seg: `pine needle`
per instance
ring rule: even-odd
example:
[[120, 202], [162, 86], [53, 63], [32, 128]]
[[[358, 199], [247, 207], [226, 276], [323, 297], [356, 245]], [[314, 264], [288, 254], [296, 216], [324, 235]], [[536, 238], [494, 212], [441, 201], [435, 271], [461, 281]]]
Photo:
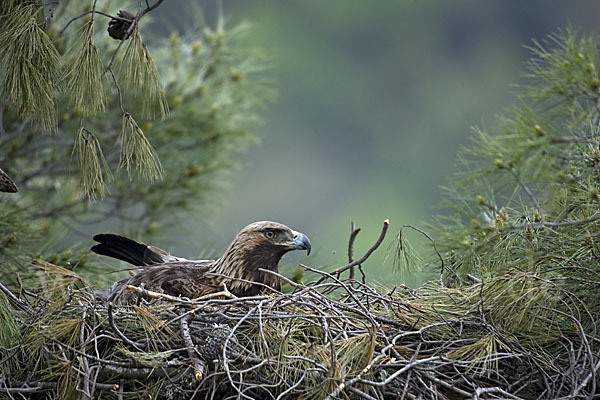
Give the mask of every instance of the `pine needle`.
[[167, 102], [161, 78], [155, 63], [147, 47], [142, 41], [139, 31], [136, 29], [124, 54], [119, 70], [119, 78], [122, 83], [124, 88], [142, 100], [142, 117], [152, 119], [158, 116], [164, 118], [169, 112], [168, 102]]
[[121, 353], [142, 365], [148, 367], [156, 368], [161, 366], [178, 350], [171, 350], [152, 352], [137, 352], [128, 350], [125, 346], [119, 346], [118, 349]]
[[162, 167], [155, 151], [133, 118], [129, 113], [124, 113], [120, 139], [121, 143], [120, 167], [124, 167], [128, 171], [130, 178], [134, 167], [137, 174], [142, 177], [151, 182], [162, 178]]
[[81, 36], [73, 45], [67, 54], [65, 66], [65, 73], [66, 87], [72, 100], [77, 108], [81, 110], [86, 115], [91, 115], [105, 110], [105, 95], [103, 83], [103, 67], [99, 52], [93, 40], [94, 26], [91, 20], [82, 28]]
[[169, 113], [168, 101], [167, 102], [161, 78], [153, 58], [152, 58], [146, 45], [142, 44], [144, 58], [143, 58], [146, 71], [146, 77], [142, 90], [143, 108], [142, 115], [146, 118], [153, 119], [159, 116], [164, 119]]
[[59, 55], [47, 34], [42, 29], [38, 23], [37, 16], [41, 9], [34, 5], [29, 5], [13, 9], [11, 13], [1, 19], [4, 26], [0, 30], [0, 57], [3, 61], [4, 73], [0, 77], [0, 94], [16, 107], [22, 117], [27, 116], [39, 120], [42, 130], [53, 132], [57, 130], [57, 119], [54, 101], [56, 86], [59, 74]]
[[407, 239], [403, 230], [401, 229], [396, 237], [393, 267], [394, 271], [399, 272], [414, 272], [419, 270], [423, 264], [423, 260]]
[[98, 139], [89, 131], [81, 126], [77, 135], [76, 141], [72, 153], [77, 152], [80, 175], [80, 188], [82, 195], [94, 200], [96, 199], [96, 195], [100, 195], [100, 199], [104, 197], [106, 193], [106, 189], [102, 170], [102, 166], [106, 172], [108, 180], [112, 180], [112, 175], [108, 164], [103, 154]]
[[124, 89], [134, 91], [138, 90], [144, 86], [144, 72], [143, 63], [141, 62], [143, 55], [143, 44], [137, 28], [131, 37], [128, 45], [119, 66], [119, 80]]
[[19, 343], [20, 334], [18, 322], [16, 319], [15, 311], [11, 306], [5, 295], [0, 294], [0, 359], [7, 360], [3, 365], [9, 374], [12, 369], [18, 367], [18, 364], [14, 358], [10, 356], [13, 351], [13, 347], [18, 345]]

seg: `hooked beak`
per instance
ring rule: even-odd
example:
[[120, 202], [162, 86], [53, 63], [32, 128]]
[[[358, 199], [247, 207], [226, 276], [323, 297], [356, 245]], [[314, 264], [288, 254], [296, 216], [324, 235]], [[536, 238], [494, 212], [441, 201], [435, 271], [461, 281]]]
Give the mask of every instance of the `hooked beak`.
[[292, 245], [294, 250], [307, 250], [307, 255], [309, 255], [311, 250], [311, 243], [308, 237], [304, 234], [300, 232], [293, 232], [294, 241], [293, 241]]

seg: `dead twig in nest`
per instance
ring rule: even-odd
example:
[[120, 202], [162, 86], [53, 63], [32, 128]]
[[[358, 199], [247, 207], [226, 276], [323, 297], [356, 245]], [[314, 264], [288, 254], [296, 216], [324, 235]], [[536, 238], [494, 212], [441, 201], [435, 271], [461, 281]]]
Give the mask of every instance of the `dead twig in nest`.
[[[360, 259], [352, 261], [345, 265], [335, 270], [334, 273], [338, 275], [354, 267], [363, 263], [367, 260], [370, 256], [380, 245], [383, 241], [386, 235], [389, 225], [389, 220], [384, 220], [382, 229], [380, 234], [378, 238], [374, 244], [367, 251]], [[323, 276], [316, 284], [320, 283], [326, 279]], [[351, 242], [348, 246], [353, 245], [354, 241], [351, 234]], [[354, 235], [354, 238], [358, 233], [357, 231]]]

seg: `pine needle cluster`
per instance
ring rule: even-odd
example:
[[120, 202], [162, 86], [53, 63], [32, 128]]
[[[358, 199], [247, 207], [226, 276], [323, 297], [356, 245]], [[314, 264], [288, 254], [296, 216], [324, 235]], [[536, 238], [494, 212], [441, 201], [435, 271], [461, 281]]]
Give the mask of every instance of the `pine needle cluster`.
[[[81, 35], [66, 54], [65, 71], [63, 79], [65, 79], [65, 89], [75, 106], [79, 110], [85, 115], [92, 115], [104, 111], [105, 107], [104, 70], [103, 64], [98, 49], [93, 41], [94, 27], [93, 20], [89, 20], [81, 29]], [[99, 187], [98, 190], [104, 190]]]
[[9, 0], [6, 5], [8, 13], [2, 16], [0, 28], [0, 57], [3, 61], [3, 70], [0, 74], [0, 94], [17, 109], [20, 116], [32, 118], [40, 123], [42, 130], [52, 132], [57, 131], [57, 121], [54, 97], [59, 75], [59, 54], [48, 36], [41, 26], [44, 16], [41, 8], [33, 4], [25, 4], [21, 6], [16, 6], [13, 1]]
[[153, 119], [157, 117], [164, 118], [169, 114], [169, 108], [159, 72], [153, 59], [147, 47], [142, 41], [139, 31], [136, 29], [129, 41], [129, 44], [120, 63], [119, 72], [120, 80], [127, 91], [135, 96], [135, 99], [142, 103], [142, 117], [149, 119]]
[[[104, 176], [103, 171], [104, 170], [108, 180], [112, 180], [112, 175], [97, 138], [88, 130], [81, 126], [76, 139], [72, 154], [76, 154], [79, 165], [80, 175], [80, 188], [85, 195], [93, 199], [98, 195], [103, 198], [105, 194]], [[82, 171], [90, 171], [85, 173]]]
[[120, 166], [125, 168], [130, 175], [134, 167], [137, 174], [150, 182], [152, 182], [162, 177], [162, 167], [156, 153], [135, 121], [129, 113], [123, 114], [123, 121], [120, 139], [121, 143], [121, 153]]
[[[135, 21], [135, 29], [124, 54], [119, 55], [120, 47], [108, 46], [110, 40], [107, 33], [95, 34], [98, 18], [111, 15], [105, 12], [98, 14], [96, 9], [101, 3], [90, 1], [90, 9], [68, 21], [58, 34], [53, 12], [45, 10], [44, 6], [35, 1], [22, 3], [11, 0], [3, 4], [4, 12], [0, 17], [0, 57], [7, 61], [0, 71], [0, 92], [17, 111], [20, 117], [38, 119], [42, 130], [53, 132], [58, 131], [57, 108], [60, 113], [62, 94], [74, 108], [74, 113], [86, 119], [101, 114], [115, 118], [115, 106], [106, 107], [108, 102], [104, 79], [113, 77], [112, 85], [117, 89], [112, 95], [117, 97], [122, 114], [136, 107], [123, 102], [123, 95], [142, 104], [141, 114], [144, 119], [164, 118], [168, 114], [169, 106], [158, 69], [147, 46], [142, 42], [138, 22], [142, 15], [136, 16], [129, 14]], [[81, 183], [95, 181], [94, 186], [81, 186], [81, 193], [93, 200], [99, 193], [101, 198], [105, 192], [104, 181], [97, 179], [97, 169], [80, 169]], [[141, 140], [142, 147], [124, 147], [129, 153], [126, 158], [131, 163], [143, 162], [149, 158], [156, 158], [156, 154], [148, 151], [147, 141]], [[59, 6], [56, 14], [69, 16], [74, 7], [64, 4]], [[112, 64], [116, 59], [122, 66], [118, 81], [112, 69]], [[157, 178], [155, 170], [138, 176]], [[140, 170], [149, 164], [136, 164], [135, 169]], [[79, 162], [79, 166], [84, 168], [91, 164]], [[98, 135], [106, 134], [100, 129], [95, 129]], [[95, 43], [98, 38], [101, 43], [100, 47]], [[76, 129], [70, 136], [78, 135]], [[49, 32], [53, 37], [54, 41], [50, 39]], [[118, 103], [115, 97], [113, 104]]]

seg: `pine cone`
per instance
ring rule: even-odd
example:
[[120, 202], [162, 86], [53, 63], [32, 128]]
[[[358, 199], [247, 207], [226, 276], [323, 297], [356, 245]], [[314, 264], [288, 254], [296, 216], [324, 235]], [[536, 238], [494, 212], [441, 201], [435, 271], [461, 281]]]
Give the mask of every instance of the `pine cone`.
[[129, 37], [127, 33], [135, 17], [133, 14], [125, 10], [120, 10], [116, 16], [129, 21], [125, 21], [116, 19], [111, 19], [108, 25], [108, 33], [113, 39], [120, 40], [128, 39]]
[[[203, 342], [197, 342], [197, 347], [202, 359], [206, 361], [221, 359], [222, 351], [225, 341], [231, 332], [231, 328], [225, 324], [214, 324], [205, 331], [206, 336]], [[234, 335], [228, 343], [228, 347], [236, 347], [237, 343], [237, 339]]]

